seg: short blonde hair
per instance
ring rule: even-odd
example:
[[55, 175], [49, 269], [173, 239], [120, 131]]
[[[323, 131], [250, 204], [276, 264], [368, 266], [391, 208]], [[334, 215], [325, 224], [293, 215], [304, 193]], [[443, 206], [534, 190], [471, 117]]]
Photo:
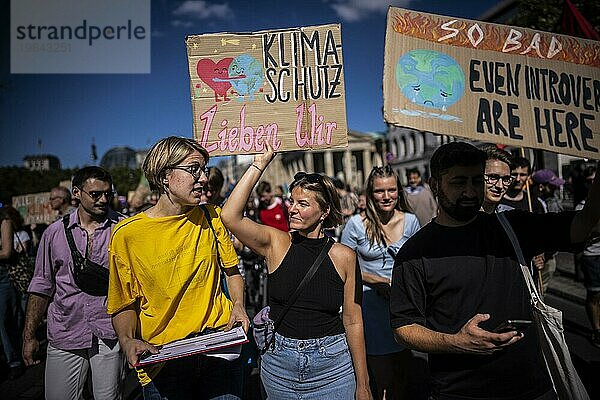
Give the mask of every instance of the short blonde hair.
[[331, 178], [323, 174], [299, 172], [294, 176], [294, 180], [290, 186], [290, 192], [297, 187], [313, 192], [321, 210], [324, 211], [330, 210], [327, 216], [323, 221], [323, 228], [335, 228], [343, 222], [343, 215], [341, 210], [340, 199], [339, 195]]
[[193, 139], [174, 136], [170, 136], [160, 140], [154, 144], [143, 162], [142, 169], [149, 184], [151, 190], [158, 190], [161, 194], [166, 193], [167, 189], [164, 183], [164, 179], [168, 170], [180, 163], [194, 151], [198, 151], [203, 157], [207, 164], [210, 157], [208, 153], [198, 142]]

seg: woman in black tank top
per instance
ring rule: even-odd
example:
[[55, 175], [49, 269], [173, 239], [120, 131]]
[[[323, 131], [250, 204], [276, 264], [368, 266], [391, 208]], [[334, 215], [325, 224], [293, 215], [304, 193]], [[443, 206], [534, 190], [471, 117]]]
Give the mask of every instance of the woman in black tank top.
[[[303, 288], [298, 298], [284, 315], [282, 322], [275, 335], [275, 343], [262, 356], [261, 377], [269, 399], [323, 399], [372, 399], [367, 370], [361, 304], [362, 283], [357, 268], [355, 253], [346, 246], [336, 243], [331, 247], [313, 277]], [[339, 197], [330, 178], [319, 174], [297, 173], [290, 187], [291, 193], [289, 216], [290, 233], [259, 224], [243, 216], [244, 208], [254, 186], [275, 155], [271, 147], [265, 140], [266, 152], [255, 156], [254, 161], [239, 181], [223, 207], [221, 218], [225, 225], [241, 242], [266, 259], [269, 275], [268, 285], [269, 291], [270, 318], [274, 320], [282, 313], [290, 297], [304, 277], [328, 241], [323, 229], [336, 227], [342, 220]]]

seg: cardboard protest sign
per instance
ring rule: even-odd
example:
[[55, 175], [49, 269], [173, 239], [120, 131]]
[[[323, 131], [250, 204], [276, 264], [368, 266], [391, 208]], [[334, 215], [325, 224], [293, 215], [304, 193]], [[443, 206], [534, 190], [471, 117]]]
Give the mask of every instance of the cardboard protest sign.
[[55, 221], [58, 215], [57, 211], [53, 210], [50, 206], [50, 192], [44, 192], [42, 193], [30, 194], [12, 197], [12, 204], [19, 212], [23, 216], [25, 225], [35, 223], [42, 223], [49, 224]]
[[340, 25], [328, 25], [245, 33], [224, 33], [187, 36], [186, 41], [188, 57], [194, 132], [194, 136], [211, 155], [249, 154], [262, 152], [264, 147], [263, 141], [268, 141], [276, 151], [338, 147], [347, 146], [347, 132], [344, 77]]
[[387, 20], [384, 75], [384, 118], [389, 123], [421, 130], [490, 142], [548, 150], [580, 157], [599, 158], [600, 140], [600, 42], [520, 28], [422, 13], [390, 7]]

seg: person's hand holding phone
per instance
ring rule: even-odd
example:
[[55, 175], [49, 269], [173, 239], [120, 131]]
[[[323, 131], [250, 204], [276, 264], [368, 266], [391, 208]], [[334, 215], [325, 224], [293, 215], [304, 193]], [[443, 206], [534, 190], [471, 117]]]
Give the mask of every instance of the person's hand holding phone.
[[451, 336], [452, 346], [455, 353], [476, 354], [491, 354], [515, 343], [523, 337], [522, 333], [512, 330], [508, 332], [501, 333], [491, 332], [480, 328], [479, 324], [490, 319], [490, 314], [477, 314], [464, 324], [459, 332]]

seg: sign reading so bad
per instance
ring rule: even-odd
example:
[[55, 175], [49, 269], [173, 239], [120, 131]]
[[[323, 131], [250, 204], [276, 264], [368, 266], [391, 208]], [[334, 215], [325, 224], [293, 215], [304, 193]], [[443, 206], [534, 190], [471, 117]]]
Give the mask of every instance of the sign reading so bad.
[[247, 154], [263, 152], [265, 140], [277, 151], [338, 147], [347, 146], [347, 132], [342, 51], [340, 25], [328, 25], [247, 33], [224, 33], [187, 36], [186, 41], [188, 57], [194, 129], [194, 136], [211, 155]]
[[387, 122], [426, 131], [509, 145], [536, 148], [577, 156], [598, 159], [600, 149], [600, 42], [592, 41], [527, 29], [422, 13], [396, 8], [390, 8], [387, 22], [384, 71], [384, 116]]

